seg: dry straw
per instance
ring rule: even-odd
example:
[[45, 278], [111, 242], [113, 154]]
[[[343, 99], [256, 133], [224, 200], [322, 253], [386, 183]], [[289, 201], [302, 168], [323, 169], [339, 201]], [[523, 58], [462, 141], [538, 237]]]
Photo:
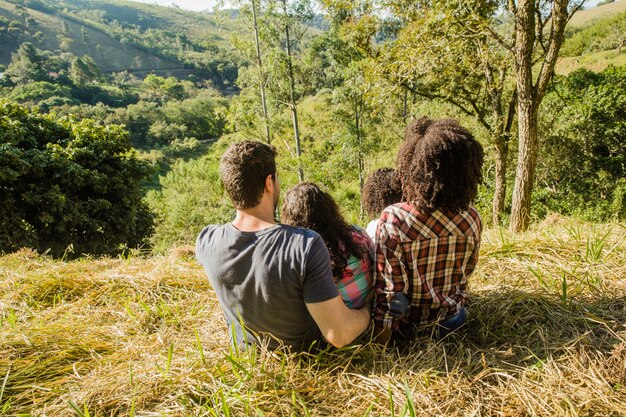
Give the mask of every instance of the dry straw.
[[230, 352], [224, 321], [211, 288], [189, 249], [179, 250], [162, 257], [115, 259], [86, 259], [70, 262], [56, 261], [26, 250], [0, 258], [0, 415], [67, 416], [249, 416], [403, 416], [421, 415], [438, 416], [523, 416], [528, 415], [613, 416], [626, 415], [626, 231], [623, 224], [591, 225], [554, 217], [527, 233], [515, 236], [495, 229], [485, 233], [478, 270], [471, 280], [471, 301], [467, 328], [443, 341], [419, 340], [404, 354], [371, 343], [313, 355], [261, 351]]

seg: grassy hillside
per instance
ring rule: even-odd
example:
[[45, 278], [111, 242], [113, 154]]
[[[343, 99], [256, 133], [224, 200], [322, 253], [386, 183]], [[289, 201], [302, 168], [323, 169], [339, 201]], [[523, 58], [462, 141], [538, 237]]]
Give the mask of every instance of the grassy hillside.
[[[98, 65], [105, 71], [129, 70], [134, 71], [167, 70], [172, 71], [183, 70], [191, 64], [208, 61], [212, 55], [218, 54], [220, 49], [229, 49], [229, 33], [233, 28], [227, 24], [219, 24], [215, 18], [205, 14], [153, 5], [117, 0], [68, 0], [62, 1], [40, 0], [24, 2], [25, 6], [17, 5], [15, 1], [0, 0], [0, 27], [14, 26], [0, 49], [0, 64], [9, 64], [12, 54], [21, 43], [27, 41], [35, 43], [38, 48], [55, 51], [61, 49], [79, 56], [87, 54], [93, 57]], [[63, 45], [63, 38], [70, 38], [70, 42]]]
[[617, 0], [617, 1], [592, 8], [576, 12], [568, 24], [574, 26], [583, 26], [592, 22], [593, 21], [612, 16], [619, 13], [626, 11], [626, 0]]
[[577, 57], [564, 57], [560, 58], [555, 69], [556, 73], [562, 75], [566, 75], [575, 70], [580, 68], [584, 68], [596, 72], [600, 72], [607, 68], [610, 65], [621, 66], [626, 65], [626, 49], [620, 55], [617, 50], [613, 50], [609, 51], [603, 51], [587, 54]]
[[370, 344], [309, 356], [266, 352], [242, 353], [228, 351], [227, 331], [213, 291], [190, 250], [180, 248], [163, 257], [116, 259], [85, 259], [73, 262], [55, 261], [26, 250], [0, 258], [0, 402], [0, 413], [57, 416], [77, 415], [260, 416], [324, 415], [341, 416], [439, 415], [454, 416], [481, 415], [524, 416], [623, 415], [626, 405], [626, 245], [624, 224], [584, 224], [554, 216], [525, 234], [514, 236], [499, 230], [485, 231], [478, 268], [471, 280], [471, 300], [467, 329], [441, 342], [418, 340], [408, 355]]
[[[560, 74], [566, 74], [578, 68], [584, 68], [597, 72], [604, 70], [607, 66], [612, 65], [620, 66], [626, 64], [626, 0], [608, 4], [592, 9], [579, 12], [575, 14], [567, 31], [567, 36], [560, 53], [561, 57], [557, 63], [556, 72]], [[579, 13], [583, 13], [587, 18], [583, 19], [579, 17]]]

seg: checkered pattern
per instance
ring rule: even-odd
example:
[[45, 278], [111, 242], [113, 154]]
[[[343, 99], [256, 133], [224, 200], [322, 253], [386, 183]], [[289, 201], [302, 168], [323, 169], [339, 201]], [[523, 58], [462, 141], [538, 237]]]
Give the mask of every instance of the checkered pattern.
[[347, 266], [343, 273], [342, 277], [336, 280], [337, 287], [344, 302], [350, 308], [361, 308], [364, 304], [366, 298], [373, 286], [372, 269], [373, 271], [373, 243], [369, 236], [361, 229], [355, 226], [352, 231], [352, 238], [358, 246], [365, 249], [365, 254], [361, 259], [351, 255], [347, 262]]
[[[477, 262], [482, 228], [480, 216], [474, 208], [457, 214], [438, 211], [428, 214], [419, 212], [409, 203], [400, 203], [387, 207], [382, 213], [376, 234], [374, 279], [376, 294], [374, 309], [374, 320], [376, 324], [395, 330], [402, 324], [426, 324], [452, 317], [463, 306], [466, 296], [465, 290], [467, 279], [475, 268]], [[410, 309], [404, 316], [394, 317], [388, 309], [394, 293], [405, 293], [410, 302]]]

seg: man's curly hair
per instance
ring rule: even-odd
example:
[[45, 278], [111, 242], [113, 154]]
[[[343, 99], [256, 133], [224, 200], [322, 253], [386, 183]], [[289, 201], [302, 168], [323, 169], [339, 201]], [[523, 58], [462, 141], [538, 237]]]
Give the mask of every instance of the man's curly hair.
[[330, 195], [319, 188], [316, 184], [309, 182], [303, 182], [295, 186], [285, 193], [281, 213], [283, 223], [293, 226], [306, 228], [316, 231], [323, 239], [329, 251], [333, 275], [336, 279], [340, 278], [347, 266], [347, 261], [350, 255], [361, 258], [364, 253], [363, 249], [355, 243], [352, 237], [351, 228], [343, 218], [335, 201]]
[[260, 203], [265, 186], [265, 182], [268, 175], [276, 176], [275, 150], [272, 146], [256, 141], [242, 141], [231, 145], [222, 156], [220, 163], [220, 177], [236, 209], [245, 209], [255, 207]]
[[372, 173], [365, 182], [362, 192], [362, 202], [365, 213], [372, 218], [378, 218], [383, 210], [388, 206], [402, 201], [402, 194], [401, 185], [394, 169], [390, 168], [380, 168]]
[[401, 181], [404, 198], [414, 204], [418, 210], [429, 213], [439, 209], [454, 212], [458, 212], [469, 209], [469, 204], [476, 198], [478, 186], [482, 181], [483, 148], [470, 132], [461, 126], [453, 119], [432, 120], [425, 118], [421, 118], [418, 125], [401, 146], [397, 159], [397, 174]]

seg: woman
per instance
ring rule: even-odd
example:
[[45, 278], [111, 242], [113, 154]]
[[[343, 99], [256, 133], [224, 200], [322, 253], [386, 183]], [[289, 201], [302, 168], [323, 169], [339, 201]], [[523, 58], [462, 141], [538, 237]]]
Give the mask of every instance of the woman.
[[363, 306], [372, 288], [373, 250], [373, 244], [371, 240], [363, 230], [355, 226], [349, 226], [345, 221], [339, 211], [337, 204], [329, 194], [323, 191], [316, 184], [305, 182], [295, 186], [286, 193], [282, 208], [282, 222], [288, 225], [307, 228], [319, 233], [329, 250], [334, 280], [344, 301], [349, 308], [359, 308]]

